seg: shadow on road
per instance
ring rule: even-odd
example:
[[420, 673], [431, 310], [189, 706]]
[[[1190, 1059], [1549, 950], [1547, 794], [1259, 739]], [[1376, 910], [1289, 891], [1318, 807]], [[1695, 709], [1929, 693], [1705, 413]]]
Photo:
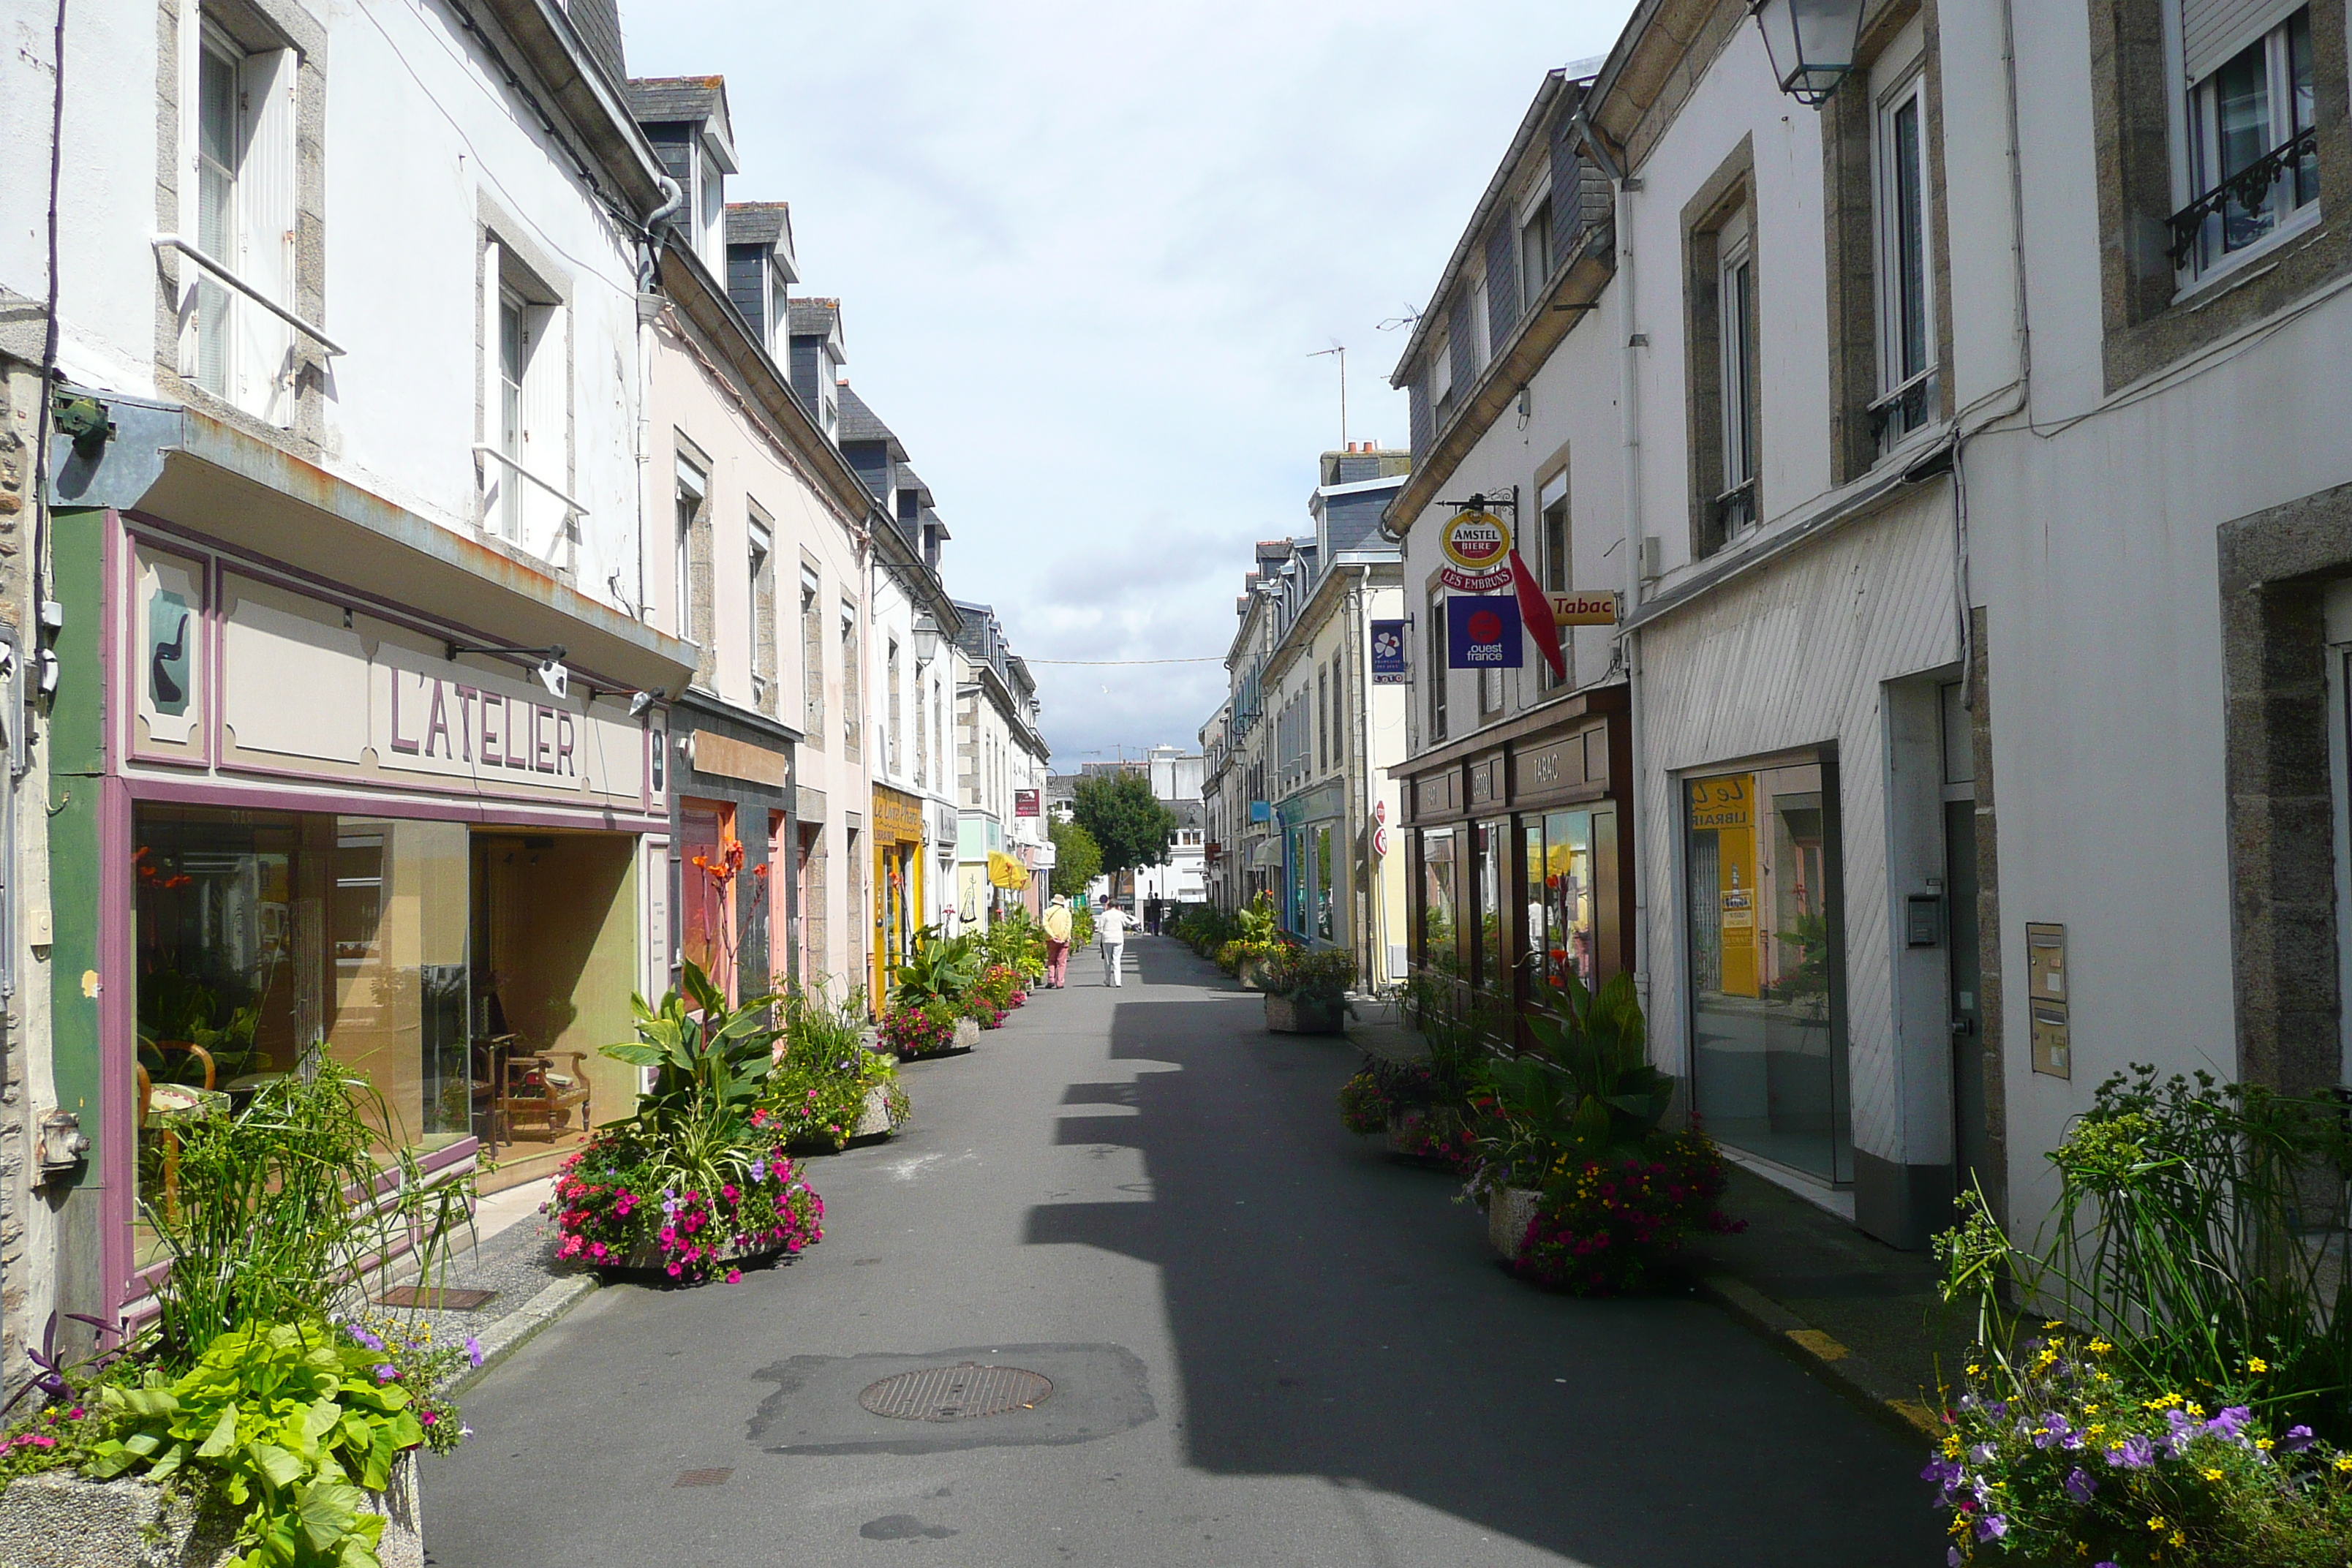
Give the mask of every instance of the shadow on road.
[[[1065, 1103], [1117, 1110], [1060, 1121], [1061, 1144], [1134, 1147], [1149, 1178], [1150, 1203], [1038, 1205], [1028, 1212], [1027, 1243], [1091, 1245], [1159, 1268], [1179, 1366], [1169, 1417], [1181, 1420], [1191, 1464], [1222, 1475], [1311, 1475], [1407, 1499], [1600, 1568], [1939, 1563], [1944, 1546], [1916, 1476], [1920, 1458], [1714, 1309], [1683, 1298], [1584, 1302], [1539, 1293], [1503, 1276], [1486, 1249], [1479, 1215], [1451, 1202], [1455, 1184], [1441, 1174], [1395, 1164], [1339, 1126], [1333, 1094], [1357, 1059], [1345, 1039], [1268, 1036], [1253, 998], [1122, 1001], [1113, 1021], [1112, 1059], [1172, 1065], [1121, 1081], [1069, 1086]], [[1142, 941], [1129, 959], [1146, 983], [1214, 984], [1220, 976], [1171, 942]]]

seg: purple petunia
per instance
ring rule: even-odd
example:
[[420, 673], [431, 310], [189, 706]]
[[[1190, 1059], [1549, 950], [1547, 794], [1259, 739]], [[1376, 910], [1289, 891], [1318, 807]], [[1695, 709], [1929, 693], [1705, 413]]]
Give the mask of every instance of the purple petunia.
[[2246, 1406], [2231, 1406], [2221, 1410], [2200, 1428], [2201, 1432], [2219, 1436], [2228, 1441], [2245, 1442], [2242, 1429], [2251, 1419], [2251, 1409]]
[[357, 1323], [349, 1326], [347, 1331], [357, 1343], [369, 1350], [380, 1352], [383, 1349], [383, 1342], [381, 1338]]
[[479, 1368], [484, 1361], [483, 1352], [477, 1338], [469, 1336], [464, 1341], [464, 1348], [470, 1365], [475, 1368]]
[[2061, 1446], [2070, 1448], [2079, 1446], [2080, 1439], [2059, 1412], [2047, 1412], [2042, 1417], [2040, 1426], [2032, 1431], [2032, 1442], [2037, 1448], [2045, 1449]]
[[2064, 1491], [2075, 1503], [2086, 1505], [2091, 1502], [2098, 1483], [2084, 1470], [2078, 1467], [2070, 1471], [2063, 1484]]
[[1948, 1568], [1960, 1568], [1963, 1560], [1958, 1547], [1948, 1548], [1947, 1564]]
[[1999, 1539], [2007, 1533], [2008, 1522], [2004, 1515], [1988, 1514], [1977, 1520], [1974, 1526], [1976, 1536], [1979, 1542]]
[[373, 1370], [380, 1382], [388, 1383], [394, 1380], [398, 1376], [396, 1368], [389, 1363], [381, 1363]]
[[2312, 1447], [2315, 1439], [2313, 1430], [2307, 1426], [2298, 1425], [2289, 1428], [2278, 1445], [2285, 1452], [2293, 1453], [2305, 1451]]
[[750, 1168], [749, 1173], [751, 1183], [756, 1185], [765, 1182], [767, 1168], [764, 1159], [755, 1159]]
[[2133, 1436], [2118, 1446], [2108, 1450], [2105, 1457], [2110, 1467], [2135, 1469], [2147, 1468], [2155, 1462], [2154, 1445], [2144, 1436]]

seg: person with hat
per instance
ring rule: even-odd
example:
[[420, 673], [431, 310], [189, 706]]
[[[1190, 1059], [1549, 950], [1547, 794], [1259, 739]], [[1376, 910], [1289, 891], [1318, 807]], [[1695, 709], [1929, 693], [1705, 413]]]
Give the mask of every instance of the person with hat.
[[1066, 984], [1066, 973], [1073, 931], [1073, 917], [1066, 896], [1055, 894], [1042, 921], [1047, 947], [1045, 985], [1050, 988], [1063, 988]]

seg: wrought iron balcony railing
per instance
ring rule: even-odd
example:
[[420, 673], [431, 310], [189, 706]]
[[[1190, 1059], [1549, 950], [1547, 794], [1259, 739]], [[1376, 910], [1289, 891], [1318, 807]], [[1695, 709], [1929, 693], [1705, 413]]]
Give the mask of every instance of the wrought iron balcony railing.
[[[2177, 269], [2187, 265], [2204, 233], [2208, 220], [2220, 216], [2225, 223], [2231, 203], [2247, 214], [2265, 212], [2275, 187], [2290, 174], [2299, 178], [2302, 161], [2316, 153], [2316, 127], [2308, 127], [2211, 188], [2169, 218], [2168, 258]], [[2242, 247], [2225, 242], [2224, 250]], [[2303, 205], [2297, 198], [2289, 206]]]

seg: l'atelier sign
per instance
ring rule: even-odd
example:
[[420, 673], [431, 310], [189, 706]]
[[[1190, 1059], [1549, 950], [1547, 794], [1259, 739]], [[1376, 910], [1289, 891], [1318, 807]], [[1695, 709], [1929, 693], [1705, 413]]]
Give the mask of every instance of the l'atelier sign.
[[389, 680], [389, 749], [396, 757], [385, 759], [387, 766], [401, 766], [396, 756], [414, 757], [420, 763], [438, 758], [483, 766], [576, 778], [574, 715], [567, 710], [393, 666], [377, 667]]

